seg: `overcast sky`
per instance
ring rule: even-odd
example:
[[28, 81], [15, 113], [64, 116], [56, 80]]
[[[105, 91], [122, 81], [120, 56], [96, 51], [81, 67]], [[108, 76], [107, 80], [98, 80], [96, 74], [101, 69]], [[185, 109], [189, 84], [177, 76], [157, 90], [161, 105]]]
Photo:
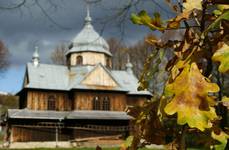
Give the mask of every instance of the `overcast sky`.
[[[34, 0], [29, 0], [24, 6], [19, 9], [8, 10], [0, 9], [0, 40], [2, 40], [11, 52], [10, 60], [11, 66], [7, 71], [0, 75], [0, 91], [4, 91], [14, 93], [20, 90], [22, 83], [25, 70], [25, 64], [31, 60], [35, 45], [39, 47], [40, 55], [42, 63], [51, 63], [50, 58], [50, 54], [57, 45], [61, 43], [69, 43], [77, 34], [82, 29], [84, 22], [84, 18], [86, 14], [86, 5], [84, 0], [39, 0], [38, 3], [34, 3]], [[150, 12], [159, 11], [162, 16], [169, 17], [170, 13], [167, 12], [150, 0], [141, 0], [145, 2], [139, 4], [136, 8], [131, 9], [125, 20], [124, 36], [123, 33], [118, 26], [117, 18], [111, 17], [127, 4], [129, 0], [103, 0], [99, 3], [95, 4], [91, 4], [90, 9], [94, 27], [105, 39], [112, 37], [116, 37], [123, 40], [127, 45], [133, 44], [137, 41], [142, 39], [146, 34], [150, 32], [147, 28], [135, 25], [130, 22], [129, 17], [130, 13], [143, 9], [149, 10]], [[2, 6], [7, 7], [23, 0], [0, 0], [0, 7]], [[162, 1], [157, 2], [163, 7]], [[107, 23], [104, 29], [104, 19]], [[47, 13], [48, 17], [44, 14]]]

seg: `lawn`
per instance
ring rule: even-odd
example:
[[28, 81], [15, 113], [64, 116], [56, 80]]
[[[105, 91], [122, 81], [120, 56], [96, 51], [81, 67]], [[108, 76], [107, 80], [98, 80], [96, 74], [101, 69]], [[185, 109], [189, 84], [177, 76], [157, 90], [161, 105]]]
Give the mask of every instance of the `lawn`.
[[[95, 150], [95, 148], [37, 148], [32, 150], [55, 150], [53, 149], [58, 150]], [[121, 148], [104, 148], [101, 150], [118, 150]], [[154, 149], [141, 148], [141, 149], [138, 150], [161, 150], [159, 149]], [[12, 150], [29, 150], [27, 149], [9, 149]]]

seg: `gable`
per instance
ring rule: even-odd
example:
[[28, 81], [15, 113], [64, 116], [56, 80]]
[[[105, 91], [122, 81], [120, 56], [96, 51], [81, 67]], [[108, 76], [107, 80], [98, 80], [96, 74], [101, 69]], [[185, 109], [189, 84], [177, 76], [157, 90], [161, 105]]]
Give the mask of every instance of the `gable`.
[[95, 69], [90, 72], [81, 83], [82, 84], [87, 85], [102, 86], [113, 87], [117, 87], [118, 85], [117, 83], [113, 78], [108, 72], [108, 71], [104, 70], [106, 69], [104, 68], [100, 65], [98, 65]]
[[26, 87], [29, 83], [29, 79], [27, 66], [26, 68], [23, 81], [23, 87]]
[[24, 78], [23, 85], [24, 88], [29, 82], [27, 73]]

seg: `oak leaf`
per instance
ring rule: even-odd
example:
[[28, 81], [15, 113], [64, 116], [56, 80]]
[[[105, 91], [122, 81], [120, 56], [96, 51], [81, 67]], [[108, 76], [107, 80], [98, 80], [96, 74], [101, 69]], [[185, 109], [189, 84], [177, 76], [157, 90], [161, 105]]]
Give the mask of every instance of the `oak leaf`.
[[221, 11], [225, 11], [223, 10], [229, 9], [229, 5], [217, 5], [217, 8]]
[[224, 96], [222, 100], [223, 106], [227, 107], [228, 110], [229, 108], [229, 97]]
[[198, 128], [199, 130], [203, 131], [207, 128], [211, 128], [212, 126], [211, 120], [218, 119], [214, 108], [215, 102], [213, 98], [208, 94], [211, 93], [218, 92], [219, 88], [217, 84], [208, 82], [208, 79], [203, 76], [197, 66], [195, 62], [190, 65], [186, 65], [184, 69], [178, 77], [170, 84], [165, 87], [165, 92], [174, 94], [172, 100], [166, 105], [164, 109], [166, 114], [171, 115], [177, 113], [177, 124], [183, 125], [187, 123], [190, 127], [194, 128]]
[[129, 136], [129, 138], [128, 136], [124, 143], [124, 146], [122, 146], [127, 148], [131, 146], [134, 138], [133, 136]]
[[166, 135], [170, 134], [167, 132], [169, 132], [167, 128], [164, 128], [163, 124], [160, 119], [158, 115], [159, 115], [158, 109], [160, 104], [158, 103], [160, 102], [154, 99], [150, 99], [152, 100], [149, 102], [145, 102], [143, 106], [141, 106], [129, 107], [128, 111], [128, 115], [132, 116], [134, 119], [133, 118], [132, 123], [134, 126], [134, 130], [133, 134], [135, 138], [133, 140], [131, 147], [138, 145], [136, 142], [139, 142], [137, 138], [136, 137], [141, 138], [139, 139], [144, 139], [144, 143], [142, 140], [141, 144], [146, 143], [156, 144], [158, 145], [165, 144]]
[[222, 47], [215, 52], [212, 58], [213, 61], [218, 61], [220, 62], [220, 66], [219, 66], [218, 70], [223, 73], [227, 72], [229, 69], [229, 45], [225, 43], [224, 43]]
[[151, 18], [147, 12], [143, 10], [144, 11], [139, 12], [136, 16], [136, 14], [131, 14], [131, 21], [135, 24], [144, 25], [149, 27], [150, 29], [155, 30], [163, 31], [166, 29], [163, 27], [163, 23], [162, 21], [159, 13], [154, 13], [154, 16], [152, 17]]
[[185, 11], [187, 12], [182, 13], [175, 18], [168, 21], [167, 27], [173, 29], [181, 27], [180, 26], [181, 21], [188, 19], [191, 13], [190, 11]]
[[225, 132], [221, 131], [218, 135], [213, 131], [211, 134], [212, 138], [220, 142], [222, 144], [216, 145], [214, 145], [214, 149], [217, 150], [224, 150], [227, 144], [227, 139], [229, 139], [229, 134], [228, 136]]
[[204, 32], [205, 34], [211, 30], [219, 27], [221, 22], [224, 20], [229, 21], [229, 10], [226, 11], [221, 15], [213, 22], [212, 22]]

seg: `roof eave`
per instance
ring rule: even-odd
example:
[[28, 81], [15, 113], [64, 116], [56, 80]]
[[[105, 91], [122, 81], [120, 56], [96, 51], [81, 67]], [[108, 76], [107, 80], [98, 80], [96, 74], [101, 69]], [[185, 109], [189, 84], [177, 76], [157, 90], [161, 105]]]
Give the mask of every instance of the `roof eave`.
[[69, 50], [69, 52], [68, 50], [65, 54], [65, 56], [67, 56], [72, 53], [76, 53], [87, 52], [102, 53], [107, 55], [111, 57], [114, 56], [109, 52], [103, 52], [90, 50], [86, 50], [74, 51]]

